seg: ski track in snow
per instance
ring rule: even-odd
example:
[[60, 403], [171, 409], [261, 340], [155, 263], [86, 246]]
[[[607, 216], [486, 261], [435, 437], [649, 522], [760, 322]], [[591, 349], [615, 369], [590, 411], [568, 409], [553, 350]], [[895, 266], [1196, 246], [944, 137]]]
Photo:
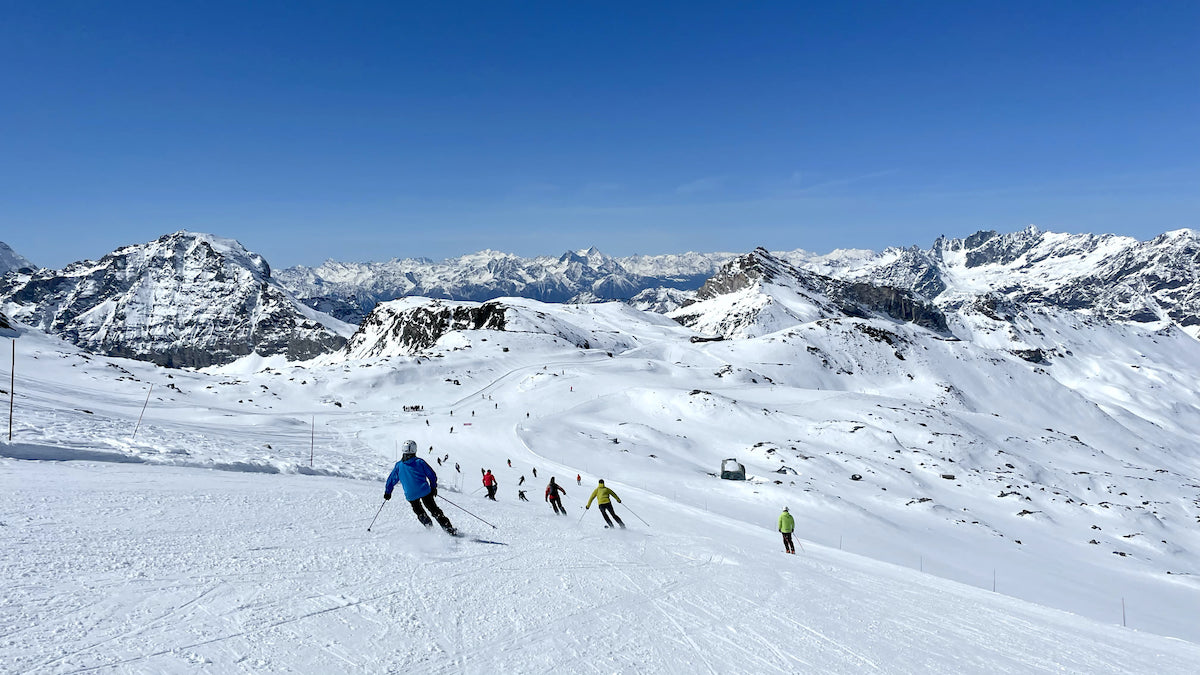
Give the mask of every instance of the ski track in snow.
[[[1112, 627], [808, 544], [806, 554], [781, 558], [760, 536], [725, 544], [684, 532], [607, 531], [525, 506], [458, 497], [499, 521], [510, 546], [494, 547], [422, 530], [402, 503], [386, 507], [373, 533], [364, 532], [378, 487], [346, 479], [245, 474], [110, 463], [35, 463], [1, 460], [0, 487], [9, 496], [0, 515], [10, 542], [0, 573], [13, 582], [5, 596], [0, 648], [8, 672], [46, 673], [121, 672], [393, 672], [414, 673], [583, 671], [608, 672], [999, 672], [1124, 673], [1135, 662], [1156, 673], [1191, 672], [1200, 647]], [[740, 548], [748, 543], [770, 551], [753, 556]]]

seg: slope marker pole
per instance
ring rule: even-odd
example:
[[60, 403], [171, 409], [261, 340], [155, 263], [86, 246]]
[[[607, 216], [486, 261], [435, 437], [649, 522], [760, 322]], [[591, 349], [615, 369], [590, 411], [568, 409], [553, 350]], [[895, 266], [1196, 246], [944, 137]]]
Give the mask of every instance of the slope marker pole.
[[310, 469], [313, 465], [313, 461], [315, 453], [315, 414], [312, 417], [312, 428], [310, 442]]
[[12, 341], [12, 367], [10, 371], [10, 414], [8, 439], [11, 444], [13, 432], [13, 403], [15, 395], [15, 337]]
[[135, 438], [137, 432], [140, 428], [140, 424], [144, 415], [153, 387], [153, 383], [151, 383], [147, 395], [143, 408], [139, 416], [139, 418], [133, 434], [133, 438]]

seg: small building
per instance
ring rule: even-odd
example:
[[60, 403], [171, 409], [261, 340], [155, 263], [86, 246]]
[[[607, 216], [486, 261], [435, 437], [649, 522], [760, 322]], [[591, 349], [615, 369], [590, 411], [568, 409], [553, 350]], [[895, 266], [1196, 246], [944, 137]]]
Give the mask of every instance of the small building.
[[720, 477], [727, 480], [746, 480], [746, 474], [745, 467], [734, 458], [729, 458], [722, 461]]

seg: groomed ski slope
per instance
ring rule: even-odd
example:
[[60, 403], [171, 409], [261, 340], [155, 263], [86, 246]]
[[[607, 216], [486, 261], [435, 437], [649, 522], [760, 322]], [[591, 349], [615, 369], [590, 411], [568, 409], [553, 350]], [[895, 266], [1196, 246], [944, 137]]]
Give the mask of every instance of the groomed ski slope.
[[[15, 442], [0, 444], [0, 577], [0, 673], [586, 672], [1193, 673], [1199, 660], [1195, 456], [1190, 444], [1200, 360], [1196, 344], [1158, 335], [1096, 332], [1094, 346], [1074, 338], [1075, 355], [1045, 374], [962, 343], [933, 342], [897, 360], [888, 347], [841, 326], [809, 327], [750, 341], [691, 346], [684, 330], [666, 323], [630, 328], [616, 311], [605, 309], [586, 339], [613, 350], [577, 348], [578, 340], [536, 331], [448, 333], [429, 354], [299, 364], [250, 360], [215, 372], [167, 371], [145, 363], [91, 356], [33, 330], [18, 338]], [[412, 437], [443, 480], [442, 495], [498, 525], [496, 531], [448, 505], [445, 511], [461, 529], [505, 544], [483, 544], [423, 531], [400, 499], [389, 502], [368, 534], [399, 442]], [[580, 506], [599, 477], [622, 496], [627, 531], [604, 530], [595, 506], [579, 523]], [[785, 556], [772, 524], [784, 504], [796, 515], [802, 553]], [[540, 495], [551, 474], [567, 488], [568, 517], [555, 517]], [[722, 481], [710, 475], [730, 455], [746, 463], [751, 481]], [[476, 473], [487, 466], [500, 478], [500, 502], [482, 500]], [[564, 325], [587, 312], [538, 307]], [[525, 476], [529, 504], [517, 500], [518, 477]], [[1130, 629], [1121, 628], [1123, 599], [1128, 603]], [[0, 382], [8, 382], [8, 360], [0, 356]]]
[[617, 505], [631, 527], [626, 531], [602, 529], [595, 507], [579, 522], [584, 490], [569, 482], [569, 517], [555, 516], [543, 502], [488, 502], [476, 495], [445, 493], [446, 497], [496, 523], [495, 531], [447, 505], [447, 511], [461, 528], [508, 545], [476, 543], [421, 529], [403, 502], [389, 502], [370, 533], [366, 528], [380, 500], [378, 484], [347, 479], [94, 462], [35, 462], [0, 459], [1, 520], [6, 543], [0, 566], [6, 589], [0, 605], [0, 668], [11, 673], [540, 673], [544, 672], [649, 673], [1194, 673], [1200, 646], [1120, 628], [813, 544], [788, 557], [770, 532], [738, 530], [693, 517], [663, 500], [626, 495], [650, 528]]

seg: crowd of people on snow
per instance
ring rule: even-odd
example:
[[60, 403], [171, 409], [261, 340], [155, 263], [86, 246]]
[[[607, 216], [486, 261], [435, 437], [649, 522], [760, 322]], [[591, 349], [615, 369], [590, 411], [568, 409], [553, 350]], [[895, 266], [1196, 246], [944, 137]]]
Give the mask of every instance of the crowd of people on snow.
[[[384, 500], [390, 500], [396, 485], [400, 483], [405, 496], [420, 523], [431, 529], [435, 520], [448, 534], [456, 535], [457, 531], [436, 502], [438, 478], [431, 466], [417, 455], [417, 443], [411, 439], [404, 442], [401, 458], [394, 466], [385, 484]], [[625, 529], [625, 525], [614, 509], [612, 502], [622, 503], [621, 498], [600, 479], [588, 499], [584, 509], [589, 510], [594, 500], [605, 523], [605, 528], [619, 527]], [[794, 519], [786, 506], [778, 517], [777, 530], [782, 535], [785, 551], [790, 554], [796, 553], [792, 536], [795, 529]], [[544, 499], [558, 516], [568, 514], [561, 498], [567, 491], [551, 477], [544, 493]], [[490, 469], [481, 468], [482, 484], [488, 499], [495, 501], [500, 484]], [[518, 499], [528, 501], [525, 490], [518, 490]], [[436, 458], [439, 465], [449, 460], [449, 454]], [[576, 486], [582, 486], [582, 475], [576, 474]], [[518, 485], [524, 484], [525, 478], [522, 474]], [[535, 478], [538, 470], [532, 467], [532, 473]], [[512, 468], [512, 461], [508, 459], [507, 465]], [[454, 468], [461, 473], [458, 463]]]
[[[400, 460], [395, 465], [386, 482], [384, 500], [390, 500], [395, 486], [399, 483], [417, 518], [426, 528], [432, 528], [434, 520], [449, 534], [456, 535], [456, 530], [434, 500], [437, 494], [437, 474], [424, 460], [417, 456], [417, 443], [412, 440], [407, 440]], [[605, 528], [626, 527], [612, 506], [612, 500], [622, 504], [621, 498], [600, 479], [587, 501], [584, 510], [589, 510], [594, 500], [605, 523]], [[785, 552], [791, 554], [796, 553], [792, 536], [795, 529], [794, 519], [786, 506], [777, 519], [777, 530], [782, 536]], [[544, 492], [544, 499], [552, 508], [555, 514], [567, 515], [561, 499], [567, 492], [552, 476]], [[500, 484], [492, 471], [481, 467], [482, 485], [488, 499], [495, 501]], [[423, 411], [423, 405], [404, 406], [406, 412]], [[448, 454], [435, 458], [439, 466], [449, 462]], [[518, 500], [528, 501], [525, 489], [518, 489]], [[517, 486], [524, 485], [526, 478], [521, 473]], [[577, 486], [582, 486], [582, 475], [575, 476]], [[456, 462], [454, 466], [456, 473], [461, 474], [461, 466]], [[532, 477], [537, 478], [537, 467], [531, 467]], [[512, 468], [512, 459], [507, 459], [507, 467]], [[449, 433], [453, 434], [454, 427], [450, 426]], [[471, 418], [476, 415], [472, 409]], [[428, 452], [434, 452], [431, 445]], [[486, 394], [482, 397], [491, 400]], [[429, 426], [429, 419], [424, 422]]]

